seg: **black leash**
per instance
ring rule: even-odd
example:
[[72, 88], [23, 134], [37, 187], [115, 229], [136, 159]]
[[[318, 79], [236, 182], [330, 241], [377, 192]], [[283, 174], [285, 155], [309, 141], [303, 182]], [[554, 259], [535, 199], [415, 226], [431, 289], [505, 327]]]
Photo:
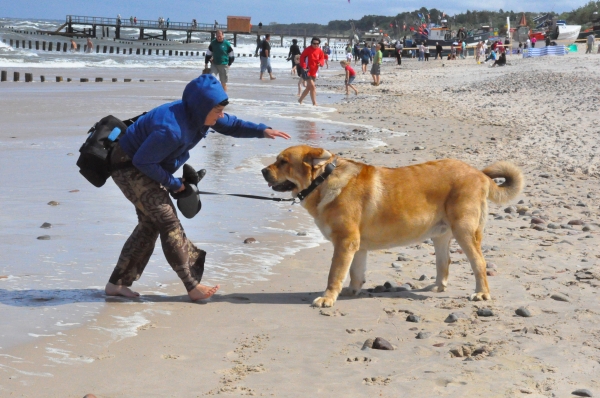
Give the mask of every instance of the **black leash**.
[[[320, 175], [305, 189], [299, 192], [296, 198], [287, 198], [289, 199], [282, 198], [268, 197], [252, 195], [240, 194], [216, 193], [212, 192], [200, 191], [197, 193], [207, 195], [218, 195], [239, 197], [253, 199], [263, 200], [267, 200], [279, 202], [294, 202], [291, 204], [295, 204], [302, 201], [322, 183], [327, 179], [337, 166], [335, 160], [333, 162], [328, 164], [325, 168], [325, 171]], [[299, 202], [295, 202], [297, 198]]]
[[263, 200], [267, 200], [279, 202], [295, 201], [295, 199], [293, 198], [284, 198], [268, 197], [252, 195], [238, 194], [218, 193], [210, 192], [200, 191], [197, 193], [207, 195], [217, 195], [232, 196], [246, 198]]

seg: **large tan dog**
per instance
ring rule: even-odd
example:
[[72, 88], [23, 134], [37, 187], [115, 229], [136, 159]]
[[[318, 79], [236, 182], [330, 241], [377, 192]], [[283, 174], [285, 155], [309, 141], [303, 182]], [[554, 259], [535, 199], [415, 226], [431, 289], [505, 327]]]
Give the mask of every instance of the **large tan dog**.
[[[435, 284], [428, 288], [441, 293], [447, 286], [450, 260], [449, 245], [453, 236], [470, 261], [476, 281], [475, 293], [470, 296], [472, 300], [491, 300], [490, 292], [486, 276], [486, 264], [481, 251], [481, 244], [487, 213], [487, 199], [500, 204], [515, 198], [523, 188], [523, 176], [519, 168], [509, 162], [498, 162], [480, 171], [458, 160], [448, 159], [399, 168], [376, 167], [337, 157], [326, 150], [302, 145], [288, 148], [278, 155], [276, 162], [262, 170], [264, 178], [276, 192], [291, 191], [293, 196], [310, 186], [315, 179], [324, 173], [328, 164], [334, 162], [337, 166], [325, 180], [301, 202], [312, 216], [325, 237], [334, 244], [334, 252], [325, 293], [313, 301], [313, 307], [332, 307], [340, 293], [344, 295], [357, 295], [365, 282], [367, 251], [413, 244], [431, 237], [435, 247], [437, 275]], [[348, 288], [341, 289], [349, 271], [351, 280]], [[492, 178], [504, 178], [505, 182], [499, 187]]]

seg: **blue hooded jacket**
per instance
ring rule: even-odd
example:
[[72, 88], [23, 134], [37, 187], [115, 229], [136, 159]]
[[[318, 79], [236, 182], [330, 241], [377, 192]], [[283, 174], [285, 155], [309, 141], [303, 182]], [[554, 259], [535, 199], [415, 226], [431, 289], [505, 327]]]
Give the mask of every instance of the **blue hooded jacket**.
[[186, 86], [181, 100], [159, 106], [141, 117], [129, 127], [119, 142], [125, 153], [131, 157], [133, 165], [146, 175], [158, 182], [171, 191], [177, 191], [181, 186], [181, 181], [172, 175], [190, 158], [189, 151], [203, 138], [207, 136], [209, 127], [222, 134], [238, 138], [264, 138], [264, 131], [269, 126], [244, 121], [226, 113], [214, 126], [205, 126], [204, 121], [211, 110], [220, 103], [228, 98], [220, 83], [213, 75], [205, 74], [193, 80]]

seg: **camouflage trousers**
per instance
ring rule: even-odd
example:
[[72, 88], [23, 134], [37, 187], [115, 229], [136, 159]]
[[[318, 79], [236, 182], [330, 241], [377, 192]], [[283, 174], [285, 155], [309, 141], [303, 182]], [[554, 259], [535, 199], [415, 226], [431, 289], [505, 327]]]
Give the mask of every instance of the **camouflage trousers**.
[[109, 282], [116, 285], [131, 286], [133, 282], [140, 278], [154, 250], [156, 240], [160, 236], [163, 251], [167, 261], [183, 282], [188, 292], [198, 285], [203, 275], [206, 252], [197, 248], [187, 237], [177, 216], [176, 210], [167, 190], [157, 182], [148, 177], [133, 166], [120, 168], [119, 165], [126, 164], [131, 161], [118, 144], [111, 154], [111, 165], [115, 168], [111, 175], [115, 183], [121, 190], [127, 199], [134, 204], [138, 219], [138, 224], [126, 242], [122, 250]]

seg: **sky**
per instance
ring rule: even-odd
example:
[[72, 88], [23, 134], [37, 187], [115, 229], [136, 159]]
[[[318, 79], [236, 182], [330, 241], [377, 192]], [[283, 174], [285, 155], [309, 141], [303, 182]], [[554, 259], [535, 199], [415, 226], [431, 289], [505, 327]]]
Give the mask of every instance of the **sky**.
[[0, 17], [20, 18], [53, 19], [64, 20], [67, 14], [84, 16], [115, 17], [119, 14], [124, 18], [135, 16], [139, 19], [156, 20], [160, 15], [175, 22], [188, 22], [195, 18], [200, 23], [212, 23], [216, 20], [220, 23], [226, 23], [227, 15], [250, 16], [253, 25], [275, 22], [280, 23], [296, 23], [309, 22], [325, 24], [331, 20], [342, 20], [359, 19], [365, 15], [380, 15], [393, 16], [401, 12], [410, 11], [423, 7], [440, 9], [450, 15], [468, 10], [499, 9], [516, 11], [554, 11], [558, 13], [571, 10], [586, 4], [588, 0], [500, 0], [484, 4], [494, 4], [483, 8], [481, 0], [441, 0], [435, 1], [361, 0], [296, 0], [114, 0], [91, 1], [87, 0], [25, 0], [15, 1], [3, 0], [3, 4], [0, 8]]

